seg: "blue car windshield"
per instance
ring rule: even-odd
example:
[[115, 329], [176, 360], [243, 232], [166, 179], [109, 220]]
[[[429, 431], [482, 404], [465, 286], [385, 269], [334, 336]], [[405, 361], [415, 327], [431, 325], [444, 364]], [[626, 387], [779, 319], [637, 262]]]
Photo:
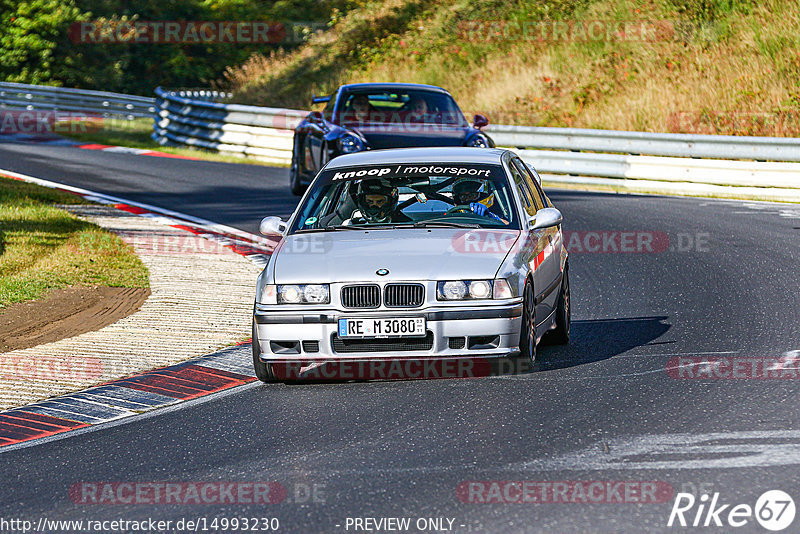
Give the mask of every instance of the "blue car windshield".
[[421, 228], [438, 227], [489, 228], [519, 229], [519, 217], [514, 207], [513, 197], [504, 169], [498, 164], [426, 163], [390, 164], [325, 169], [314, 183], [299, 210], [290, 230], [291, 233], [375, 227], [380, 226]]
[[393, 91], [372, 89], [345, 93], [340, 97], [339, 118], [341, 124], [396, 124], [400, 125], [423, 124], [432, 124], [463, 127], [467, 125], [464, 115], [452, 97], [447, 93], [425, 90], [411, 90]]

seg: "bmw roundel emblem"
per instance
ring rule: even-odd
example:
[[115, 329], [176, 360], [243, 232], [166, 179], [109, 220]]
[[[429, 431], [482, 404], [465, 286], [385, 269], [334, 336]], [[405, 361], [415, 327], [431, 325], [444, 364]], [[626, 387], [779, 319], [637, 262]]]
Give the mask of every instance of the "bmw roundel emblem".
[[376, 270], [376, 274], [380, 276], [385, 276], [389, 274], [389, 270], [384, 268], [383, 268]]

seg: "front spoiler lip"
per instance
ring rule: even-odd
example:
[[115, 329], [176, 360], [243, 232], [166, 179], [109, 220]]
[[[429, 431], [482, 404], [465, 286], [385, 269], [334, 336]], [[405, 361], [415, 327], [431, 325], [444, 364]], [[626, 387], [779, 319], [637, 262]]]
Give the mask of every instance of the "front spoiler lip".
[[257, 324], [335, 324], [340, 317], [360, 317], [369, 318], [373, 317], [422, 316], [428, 321], [438, 321], [484, 319], [513, 318], [522, 316], [523, 303], [519, 302], [511, 305], [466, 309], [441, 310], [416, 312], [412, 309], [405, 309], [381, 310], [378, 314], [373, 310], [350, 310], [346, 311], [332, 310], [321, 310], [317, 312], [303, 313], [283, 313], [277, 314], [255, 310], [254, 319]]
[[497, 359], [519, 354], [518, 348], [504, 351], [487, 353], [458, 354], [433, 356], [429, 354], [418, 356], [401, 356], [388, 354], [384, 356], [377, 356], [366, 352], [364, 357], [354, 357], [350, 355], [342, 357], [315, 358], [311, 357], [300, 357], [296, 354], [288, 355], [277, 355], [273, 354], [266, 358], [264, 354], [259, 355], [260, 361], [264, 363], [273, 363], [277, 362], [288, 363], [296, 362], [311, 365], [333, 363], [339, 364], [346, 363], [381, 362], [392, 361], [427, 361]]

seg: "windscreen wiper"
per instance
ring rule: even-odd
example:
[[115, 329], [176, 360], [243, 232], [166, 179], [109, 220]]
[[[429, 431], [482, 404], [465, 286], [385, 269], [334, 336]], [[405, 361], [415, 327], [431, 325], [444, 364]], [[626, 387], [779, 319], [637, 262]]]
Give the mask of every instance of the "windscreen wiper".
[[322, 229], [326, 231], [345, 230], [360, 230], [383, 229], [394, 229], [397, 227], [393, 224], [362, 224], [358, 225], [337, 225], [327, 226]]
[[296, 233], [328, 232], [332, 231], [345, 230], [361, 230], [365, 228], [364, 226], [340, 225], [333, 225], [317, 228], [307, 228], [298, 230], [294, 233]]
[[476, 223], [462, 223], [443, 221], [419, 221], [415, 223], [414, 222], [413, 227], [421, 228], [428, 227], [455, 228], [481, 228], [481, 225]]

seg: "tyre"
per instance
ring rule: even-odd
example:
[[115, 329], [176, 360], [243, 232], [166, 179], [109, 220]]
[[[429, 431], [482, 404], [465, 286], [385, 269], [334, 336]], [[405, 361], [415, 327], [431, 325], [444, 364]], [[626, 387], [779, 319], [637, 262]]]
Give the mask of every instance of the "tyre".
[[253, 334], [252, 341], [253, 363], [256, 376], [259, 380], [266, 383], [275, 382], [277, 381], [274, 375], [271, 364], [262, 362], [260, 359], [259, 354], [260, 350], [258, 346], [256, 324], [253, 320], [252, 332]]
[[306, 188], [301, 182], [299, 165], [294, 156], [293, 155], [292, 163], [290, 169], [289, 184], [291, 192], [296, 196], [300, 196], [304, 193]]
[[535, 313], [534, 291], [532, 283], [530, 281], [526, 283], [523, 294], [523, 305], [522, 324], [520, 330], [520, 357], [527, 363], [532, 365], [536, 357]]
[[565, 269], [558, 301], [556, 313], [556, 328], [546, 334], [548, 344], [565, 344], [569, 343], [570, 337], [571, 315], [570, 289], [569, 282], [568, 269]]

